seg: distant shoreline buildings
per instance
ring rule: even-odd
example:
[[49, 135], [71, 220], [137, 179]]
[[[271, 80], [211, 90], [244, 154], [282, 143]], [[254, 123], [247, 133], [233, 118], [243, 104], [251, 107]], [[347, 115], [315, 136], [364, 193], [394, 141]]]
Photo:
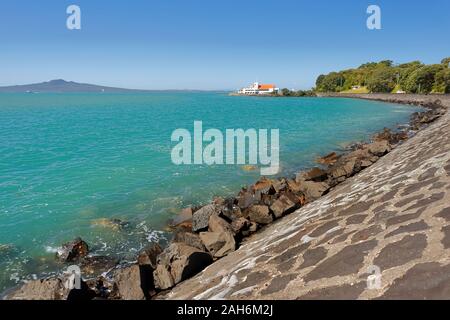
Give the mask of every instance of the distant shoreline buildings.
[[278, 93], [279, 89], [273, 84], [261, 84], [258, 82], [254, 82], [253, 84], [247, 87], [243, 88], [238, 91], [238, 94], [249, 95], [259, 95], [270, 94], [274, 94]]

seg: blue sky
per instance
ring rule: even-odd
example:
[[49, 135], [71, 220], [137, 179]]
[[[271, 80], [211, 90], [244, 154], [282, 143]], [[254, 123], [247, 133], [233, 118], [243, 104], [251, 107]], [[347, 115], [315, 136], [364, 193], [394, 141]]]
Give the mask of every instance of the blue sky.
[[[443, 58], [450, 55], [450, 0], [423, 1], [401, 0], [348, 0], [344, 1], [318, 0], [143, 0], [114, 1], [110, 0], [0, 0], [0, 85], [33, 83], [59, 78], [76, 81], [131, 88], [154, 89], [234, 89], [255, 80], [274, 83], [281, 87], [306, 89], [312, 87], [318, 74], [360, 65], [365, 62], [389, 59], [399, 62], [418, 60], [428, 63], [437, 63]], [[80, 5], [82, 12], [82, 30], [72, 31], [66, 29], [66, 7], [71, 4]], [[366, 9], [371, 4], [380, 5], [382, 12], [382, 30], [371, 31], [366, 28]]]

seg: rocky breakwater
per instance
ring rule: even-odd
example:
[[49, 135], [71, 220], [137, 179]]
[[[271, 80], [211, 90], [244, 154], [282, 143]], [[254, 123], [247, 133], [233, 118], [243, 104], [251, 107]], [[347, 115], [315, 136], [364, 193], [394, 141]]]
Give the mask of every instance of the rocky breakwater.
[[[272, 260], [271, 255], [276, 256], [280, 263], [301, 253], [292, 251], [285, 255], [277, 256], [282, 250], [288, 249], [290, 245], [306, 250], [315, 233], [298, 235], [285, 233], [277, 234], [281, 225], [285, 231], [302, 228], [299, 224], [289, 225], [283, 217], [302, 215], [302, 210], [326, 198], [329, 193], [334, 193], [333, 197], [346, 198], [346, 194], [336, 194], [336, 190], [366, 168], [371, 167], [394, 148], [401, 145], [419, 129], [428, 125], [445, 114], [446, 105], [437, 100], [426, 104], [428, 111], [412, 115], [410, 127], [394, 133], [387, 129], [376, 135], [370, 143], [357, 144], [348, 152], [340, 155], [333, 153], [317, 160], [321, 166], [297, 173], [295, 177], [272, 179], [262, 178], [250, 187], [242, 189], [237, 196], [224, 199], [218, 197], [205, 206], [185, 209], [172, 227], [174, 231], [173, 239], [167, 247], [163, 249], [157, 244], [151, 244], [140, 252], [136, 262], [125, 267], [115, 268], [104, 276], [86, 281], [84, 294], [78, 294], [86, 298], [117, 299], [141, 299], [183, 297], [194, 298], [220, 298], [231, 292], [226, 290], [218, 295], [213, 295], [211, 285], [237, 287], [247, 293], [252, 291], [251, 286], [243, 288], [241, 273], [246, 274], [246, 279], [254, 283], [267, 278], [268, 273], [249, 270], [257, 261], [261, 263]], [[31, 281], [6, 298], [14, 299], [70, 298], [70, 293], [61, 289], [61, 278], [53, 278], [44, 280]], [[261, 235], [267, 233], [274, 228], [278, 229], [275, 234], [270, 233], [270, 242], [277, 243], [290, 239], [297, 244], [289, 243], [273, 252], [247, 259], [242, 266], [242, 255], [249, 255], [248, 247], [253, 246], [256, 250], [264, 239]], [[304, 258], [304, 263], [308, 266], [316, 265], [327, 253], [322, 249], [309, 252]], [[84, 244], [78, 238], [75, 246], [69, 246], [67, 257], [85, 256]], [[280, 281], [269, 286], [282, 286], [292, 280], [294, 276], [286, 274]], [[204, 273], [211, 274], [208, 270], [216, 270], [217, 274], [206, 283]], [[373, 231], [367, 230], [356, 234], [362, 239]], [[339, 223], [334, 220], [325, 225], [335, 229]], [[198, 281], [190, 282], [189, 278], [193, 277], [200, 273]], [[282, 274], [287, 270], [280, 264], [278, 271]], [[233, 264], [233, 258], [238, 262], [239, 270]], [[223, 265], [214, 261], [228, 261]], [[302, 222], [311, 216], [305, 215]], [[358, 206], [365, 206], [362, 201]], [[252, 236], [260, 230], [257, 236]], [[201, 272], [208, 267], [207, 271]]]

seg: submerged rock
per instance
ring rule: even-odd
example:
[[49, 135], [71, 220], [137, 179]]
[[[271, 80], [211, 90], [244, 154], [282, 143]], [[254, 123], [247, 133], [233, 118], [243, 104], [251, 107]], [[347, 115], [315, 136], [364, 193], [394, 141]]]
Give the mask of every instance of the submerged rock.
[[185, 208], [181, 210], [181, 212], [177, 214], [174, 218], [169, 221], [169, 225], [172, 227], [176, 227], [182, 224], [186, 224], [187, 223], [192, 222], [193, 214], [193, 210], [190, 206], [189, 208]]
[[112, 269], [117, 265], [118, 261], [117, 259], [112, 257], [106, 256], [85, 256], [81, 261], [80, 267], [83, 275], [97, 275]]
[[0, 244], [0, 257], [4, 255], [8, 255], [9, 254], [14, 250], [14, 246], [10, 244]]
[[59, 260], [63, 262], [73, 262], [79, 260], [84, 257], [89, 253], [89, 249], [88, 244], [79, 237], [72, 241], [73, 242], [66, 243], [62, 246], [61, 250], [58, 251], [56, 255]]
[[91, 222], [92, 225], [95, 226], [106, 228], [116, 231], [119, 231], [129, 226], [129, 223], [115, 218], [99, 218], [101, 219], [96, 219]]

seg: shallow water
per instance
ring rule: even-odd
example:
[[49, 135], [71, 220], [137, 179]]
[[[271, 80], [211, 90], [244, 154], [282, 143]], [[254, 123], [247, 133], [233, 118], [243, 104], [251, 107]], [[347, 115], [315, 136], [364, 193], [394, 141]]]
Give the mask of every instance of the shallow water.
[[[409, 115], [419, 108], [363, 100], [324, 98], [277, 98], [231, 97], [224, 93], [186, 93], [161, 92], [132, 94], [0, 94], [0, 291], [25, 277], [38, 276], [58, 269], [53, 260], [55, 250], [64, 242], [80, 236], [88, 242], [95, 253], [115, 255], [131, 259], [140, 248], [153, 239], [164, 241], [166, 235], [162, 230], [168, 219], [185, 206], [209, 201], [214, 195], [234, 195], [242, 185], [253, 183], [259, 176], [259, 170], [246, 170], [241, 166], [211, 166], [201, 165], [177, 166], [171, 163], [171, 149], [175, 144], [170, 139], [172, 131], [178, 128], [185, 128], [192, 132], [194, 120], [202, 120], [204, 129], [215, 128], [224, 131], [228, 128], [280, 129], [280, 156], [282, 175], [290, 174], [301, 168], [312, 166], [316, 157], [335, 150], [339, 151], [350, 142], [368, 139], [376, 131], [408, 122]], [[117, 218], [129, 222], [129, 227], [119, 230], [105, 226], [104, 218]]]

